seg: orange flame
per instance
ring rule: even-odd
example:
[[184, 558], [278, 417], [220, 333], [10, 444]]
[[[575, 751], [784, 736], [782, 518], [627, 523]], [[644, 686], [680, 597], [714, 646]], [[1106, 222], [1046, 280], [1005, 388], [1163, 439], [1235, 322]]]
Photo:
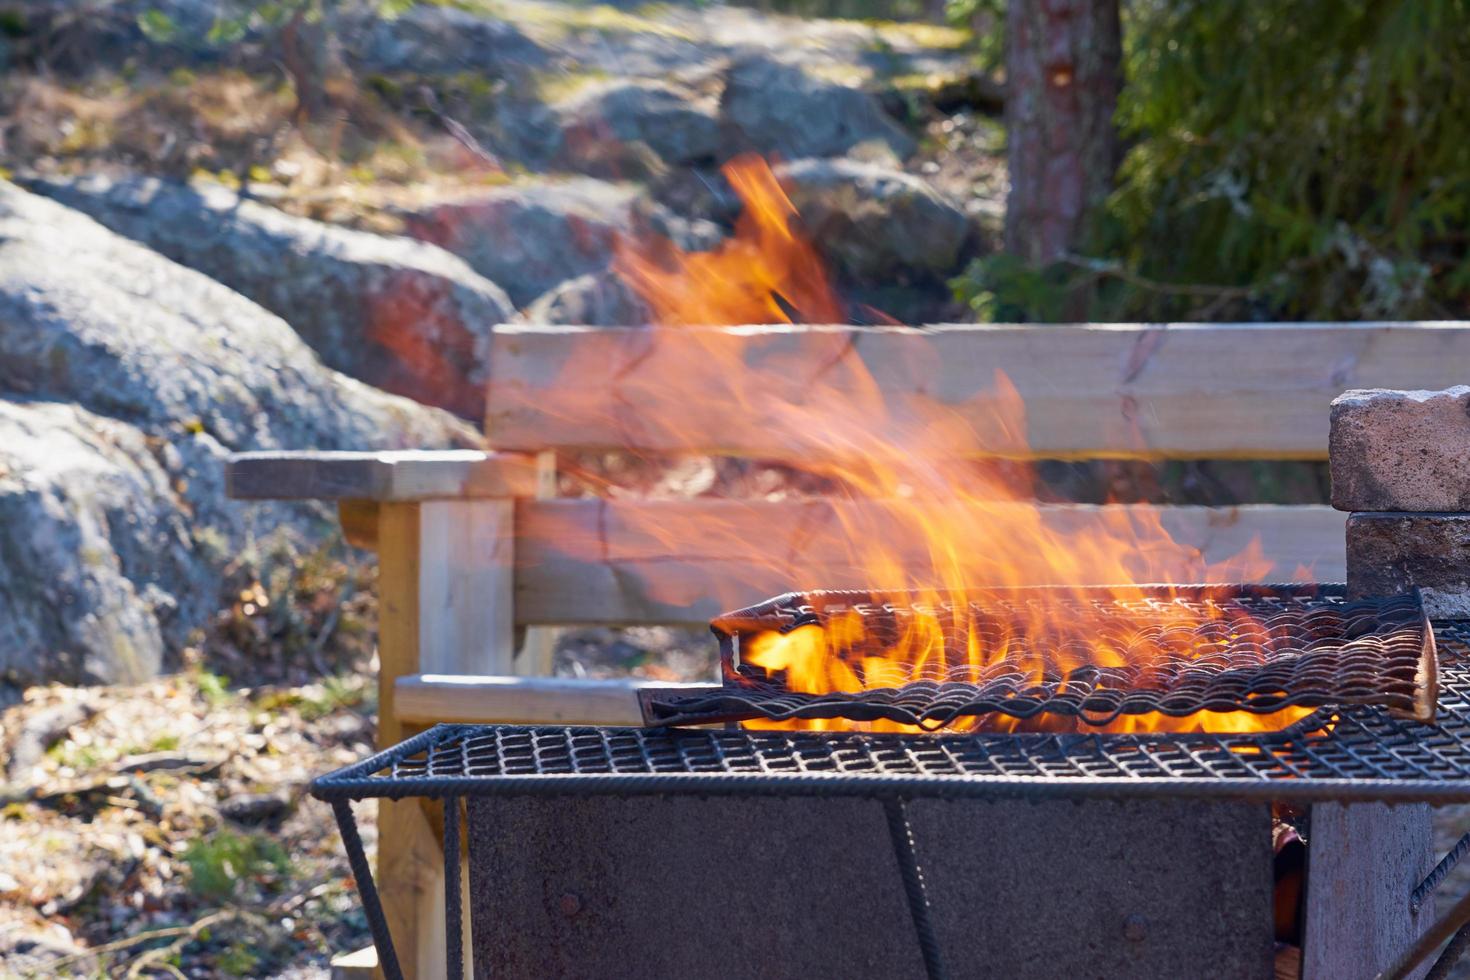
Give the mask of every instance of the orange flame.
[[[1025, 408], [1015, 387], [998, 371], [984, 405], [971, 405], [965, 415], [922, 396], [885, 396], [882, 387], [845, 335], [817, 330], [773, 337], [769, 356], [752, 364], [750, 346], [730, 331], [690, 329], [720, 324], [841, 322], [844, 312], [815, 250], [795, 230], [796, 211], [763, 160], [745, 157], [728, 164], [724, 172], [746, 208], [732, 237], [710, 253], [683, 253], [666, 242], [621, 243], [614, 268], [656, 313], [649, 356], [681, 356], [657, 374], [659, 383], [619, 393], [636, 404], [637, 425], [665, 425], [665, 445], [687, 424], [690, 449], [703, 445], [696, 434], [720, 427], [758, 426], [806, 470], [839, 488], [825, 520], [802, 544], [770, 556], [770, 574], [787, 588], [917, 589], [916, 604], [938, 604], [942, 593], [962, 593], [976, 586], [1106, 585], [1114, 600], [1144, 602], [1142, 583], [1166, 581], [1260, 581], [1270, 569], [1257, 544], [1224, 564], [1207, 564], [1196, 550], [1174, 542], [1154, 508], [1113, 507], [1067, 512], [1035, 503], [1031, 468], [1025, 464]], [[859, 647], [861, 620], [838, 618], [825, 628], [761, 635], [744, 653], [752, 663], [784, 672], [791, 688], [815, 694], [886, 686], [943, 651], [944, 636], [937, 617], [919, 615], [888, 648], [853, 665], [841, 652]], [[722, 528], [707, 507], [686, 522], [659, 510], [642, 529], [653, 551], [702, 539], [715, 559], [735, 537], [746, 552], [758, 525], [737, 522]], [[1304, 708], [1267, 715], [1204, 712], [1180, 720], [1160, 715], [1121, 716], [1109, 730], [1205, 730], [1223, 732], [1277, 729], [1310, 713]], [[1085, 649], [1063, 652], [1050, 668], [1121, 663], [1119, 650], [1100, 633]], [[1008, 655], [962, 621], [970, 665], [980, 668]], [[562, 387], [582, 385], [608, 372], [606, 362], [572, 363]], [[1030, 605], [1023, 611], [1029, 631], [1045, 635], [1056, 610]], [[895, 724], [810, 721], [777, 727], [893, 729]], [[666, 599], [687, 601], [711, 582], [671, 581]], [[1193, 621], [1198, 612], [1155, 602], [1149, 616]], [[993, 730], [1017, 729], [1014, 719], [988, 718], [979, 723]], [[657, 349], [658, 336], [679, 333], [679, 343]], [[972, 459], [976, 445], [992, 454], [987, 462]], [[1074, 724], [1054, 717], [1043, 723], [1053, 729]], [[1087, 623], [1072, 623], [1076, 635], [1087, 635]], [[820, 551], [820, 564], [802, 560]], [[815, 574], [843, 579], [809, 581]]]

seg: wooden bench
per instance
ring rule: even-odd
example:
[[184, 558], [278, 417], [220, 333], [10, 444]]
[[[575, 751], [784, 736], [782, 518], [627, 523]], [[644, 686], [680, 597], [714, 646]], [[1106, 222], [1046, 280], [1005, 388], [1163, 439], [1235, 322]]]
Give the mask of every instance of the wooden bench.
[[[730, 426], [727, 406], [682, 406], [675, 430], [656, 394], [707, 332], [507, 326], [496, 331], [485, 429], [495, 452], [245, 453], [230, 461], [229, 490], [239, 499], [323, 499], [336, 501], [347, 538], [380, 556], [379, 744], [385, 746], [437, 721], [639, 724], [635, 680], [583, 681], [550, 677], [550, 649], [535, 627], [577, 624], [646, 625], [701, 624], [728, 605], [728, 583], [739, 582], [750, 602], [797, 585], [768, 555], [795, 554], [808, 582], [841, 584], [840, 509], [864, 504], [823, 501], [554, 499], [555, 452], [617, 448], [782, 459], [809, 452], [761, 426]], [[1470, 356], [1470, 324], [960, 326], [911, 329], [752, 327], [717, 330], [719, 342], [749, 364], [784, 358], [794, 371], [859, 358], [887, 397], [933, 402], [984, 419], [984, 393], [997, 369], [1007, 374], [1026, 402], [1029, 455], [1041, 458], [1326, 459], [1329, 401], [1351, 387], [1438, 388], [1461, 382]], [[1256, 537], [1281, 576], [1308, 565], [1320, 581], [1344, 579], [1343, 515], [1324, 506], [1159, 507], [1162, 526], [1211, 561], [1233, 555]], [[381, 805], [377, 877], [401, 959], [426, 977], [442, 974], [443, 874], [435, 809], [412, 801]], [[649, 516], [720, 529], [717, 554], [693, 540], [674, 550], [643, 532]], [[1046, 520], [1069, 529], [1104, 519], [1106, 508], [1058, 505], [1046, 508]], [[573, 360], [605, 366], [567, 398], [555, 379]], [[674, 576], [685, 585], [679, 602], [658, 586]], [[569, 536], [596, 543], [593, 548], [559, 548]], [[975, 446], [975, 453], [1018, 453], [1016, 447]], [[1180, 568], [1174, 580], [1191, 581], [1191, 568]]]

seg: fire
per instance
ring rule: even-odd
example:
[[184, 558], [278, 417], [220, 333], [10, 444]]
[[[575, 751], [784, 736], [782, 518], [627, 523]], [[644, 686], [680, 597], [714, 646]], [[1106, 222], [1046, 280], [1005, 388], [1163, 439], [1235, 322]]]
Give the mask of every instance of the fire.
[[[757, 157], [727, 164], [725, 175], [745, 206], [732, 238], [710, 253], [683, 253], [666, 242], [623, 243], [614, 268], [657, 314], [653, 334], [683, 332], [688, 357], [663, 374], [664, 387], [623, 394], [638, 399], [639, 418], [653, 417], [672, 427], [717, 413], [721, 425], [762, 425], [802, 468], [837, 489], [829, 526], [812, 533], [812, 550], [839, 551], [845, 581], [803, 581], [814, 573], [796, 553], [770, 556], [789, 588], [915, 589], [920, 607], [975, 587], [1051, 584], [1071, 587], [1105, 585], [1114, 600], [1145, 603], [1143, 583], [1175, 580], [1187, 568], [1195, 581], [1260, 581], [1271, 568], [1255, 545], [1226, 563], [1207, 565], [1193, 549], [1176, 544], [1151, 508], [1098, 508], [1081, 520], [1035, 502], [1032, 469], [1025, 462], [1025, 405], [1006, 377], [996, 371], [980, 425], [922, 396], [886, 397], [871, 371], [818, 330], [780, 339], [790, 345], [757, 364], [727, 331], [697, 329], [718, 324], [841, 323], [845, 312], [817, 253], [798, 232], [798, 215], [769, 168]], [[945, 639], [938, 618], [920, 615], [885, 650], [869, 651], [858, 618], [838, 618], [826, 626], [763, 635], [745, 652], [750, 662], [784, 673], [791, 688], [813, 694], [888, 686], [943, 652]], [[1181, 719], [1153, 715], [1120, 717], [1108, 730], [1204, 730], [1220, 732], [1278, 729], [1310, 712], [1296, 708], [1270, 716], [1207, 712]], [[1057, 662], [1029, 664], [1031, 671], [1122, 662], [1118, 646], [1103, 632], [1057, 653]], [[749, 527], [726, 529], [704, 522], [644, 528], [653, 541], [705, 540], [717, 557], [722, 536], [749, 535]], [[1008, 656], [970, 624], [961, 620], [966, 659], [977, 670]], [[1148, 618], [1194, 622], [1199, 614], [1186, 606], [1154, 601]], [[1031, 632], [1045, 635], [1058, 611], [1033, 604], [1021, 611]], [[605, 363], [573, 365], [569, 384], [607, 372]], [[881, 724], [812, 721], [783, 727], [886, 727]], [[1014, 718], [984, 718], [988, 730], [1014, 730]], [[1073, 636], [1090, 636], [1086, 618], [1069, 624]], [[1076, 723], [1052, 717], [1043, 723], [1054, 731]], [[985, 447], [991, 458], [974, 460], [975, 446]], [[843, 651], [865, 650], [856, 663]]]

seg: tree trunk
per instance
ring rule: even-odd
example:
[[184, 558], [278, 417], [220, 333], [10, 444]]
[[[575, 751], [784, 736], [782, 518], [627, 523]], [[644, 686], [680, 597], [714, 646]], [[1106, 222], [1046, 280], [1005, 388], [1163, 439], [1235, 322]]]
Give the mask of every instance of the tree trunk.
[[1055, 261], [1077, 245], [1088, 212], [1108, 195], [1117, 163], [1117, 141], [1112, 120], [1122, 79], [1119, 0], [1009, 0], [1007, 16], [1007, 99], [1006, 112], [1010, 185], [1005, 226], [1005, 249], [1037, 265]]

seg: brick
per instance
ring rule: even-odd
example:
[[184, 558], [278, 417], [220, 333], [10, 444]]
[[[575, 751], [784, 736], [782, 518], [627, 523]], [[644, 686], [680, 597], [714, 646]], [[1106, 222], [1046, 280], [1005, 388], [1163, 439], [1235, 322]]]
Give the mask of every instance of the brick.
[[1330, 460], [1333, 507], [1346, 511], [1439, 512], [1470, 512], [1470, 386], [1459, 386], [1440, 391], [1350, 390], [1335, 399], [1331, 405]]
[[1421, 590], [1429, 616], [1437, 618], [1470, 618], [1470, 514], [1440, 514], [1354, 513], [1347, 520], [1347, 571], [1349, 595], [1354, 598], [1402, 594], [1417, 588]]

